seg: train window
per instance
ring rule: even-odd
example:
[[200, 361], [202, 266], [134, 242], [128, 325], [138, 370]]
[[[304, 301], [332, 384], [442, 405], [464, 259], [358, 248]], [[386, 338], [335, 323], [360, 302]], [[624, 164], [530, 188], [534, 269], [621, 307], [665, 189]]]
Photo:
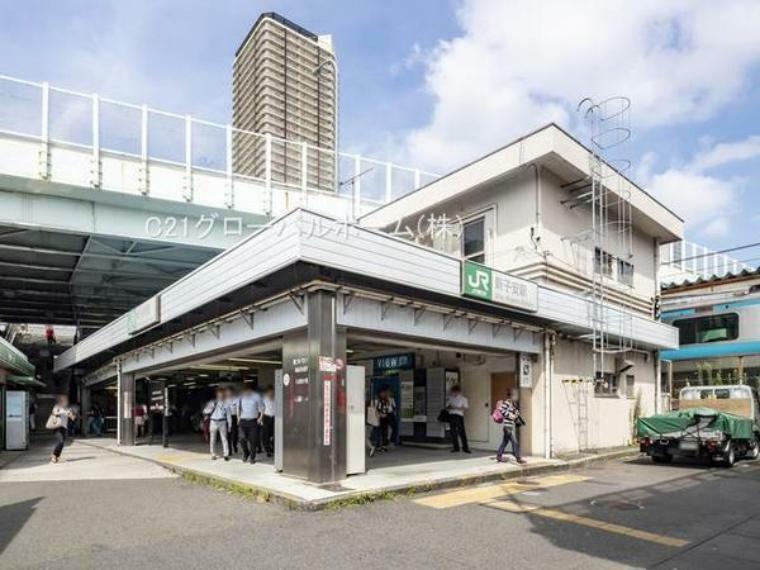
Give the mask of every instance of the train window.
[[715, 390], [715, 397], [718, 399], [729, 399], [730, 397], [730, 389], [719, 388]]
[[705, 343], [738, 339], [738, 315], [733, 313], [675, 321], [673, 324], [679, 329], [679, 343], [683, 345]]

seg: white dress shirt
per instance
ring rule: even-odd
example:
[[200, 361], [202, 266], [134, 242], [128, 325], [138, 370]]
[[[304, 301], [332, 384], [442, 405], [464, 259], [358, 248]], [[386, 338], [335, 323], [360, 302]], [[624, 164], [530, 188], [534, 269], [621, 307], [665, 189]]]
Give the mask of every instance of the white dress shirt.
[[468, 409], [469, 406], [467, 398], [461, 394], [449, 396], [447, 403], [447, 408], [449, 408], [449, 413], [461, 416], [465, 415], [464, 414], [464, 410]]

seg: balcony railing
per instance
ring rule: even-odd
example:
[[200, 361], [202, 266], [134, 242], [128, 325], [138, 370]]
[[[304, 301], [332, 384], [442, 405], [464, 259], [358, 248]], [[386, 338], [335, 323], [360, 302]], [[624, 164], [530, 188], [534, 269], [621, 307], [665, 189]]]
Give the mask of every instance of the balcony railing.
[[721, 277], [730, 273], [736, 274], [744, 270], [753, 270], [754, 267], [724, 253], [716, 252], [696, 243], [684, 241], [670, 243], [661, 247], [660, 252], [661, 267], [660, 277], [663, 284], [687, 282], [700, 278], [707, 279], [713, 276]]
[[435, 180], [439, 175], [359, 155], [334, 151], [300, 142], [249, 131], [192, 117], [75, 91], [0, 75], [0, 134], [42, 143], [39, 178], [46, 179], [51, 176], [48, 146], [76, 149], [91, 156], [90, 186], [105, 189], [103, 156], [119, 157], [139, 165], [139, 194], [152, 195], [150, 166], [158, 164], [181, 169], [185, 175], [180, 198], [193, 203], [193, 180], [203, 175], [214, 175], [227, 179], [224, 204], [229, 208], [236, 208], [251, 200], [238, 200], [237, 192], [251, 192], [254, 186], [262, 188], [271, 214], [273, 204], [294, 202], [277, 196], [277, 192], [300, 193], [301, 197], [314, 193], [339, 197], [351, 204], [352, 217], [410, 192]]

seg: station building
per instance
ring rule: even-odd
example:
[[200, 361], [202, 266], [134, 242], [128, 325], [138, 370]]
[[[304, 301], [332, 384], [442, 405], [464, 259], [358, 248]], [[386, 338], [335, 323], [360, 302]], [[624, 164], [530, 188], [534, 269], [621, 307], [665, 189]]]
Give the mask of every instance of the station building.
[[[682, 239], [683, 220], [619, 173], [606, 180], [610, 189], [624, 188], [632, 213], [632, 255], [618, 259], [612, 251], [597, 251], [587, 233], [593, 222], [590, 209], [577, 200], [590, 176], [590, 150], [552, 123], [350, 223], [321, 211], [295, 208], [83, 340], [56, 359], [55, 371], [74, 369], [81, 385], [83, 409], [92, 394], [105, 388], [116, 391], [119, 444], [135, 445], [134, 404], [141, 390], [151, 395], [157, 382], [168, 407], [172, 398], [188, 398], [224, 372], [255, 373], [260, 384], [275, 383], [278, 395], [279, 471], [315, 482], [333, 482], [364, 471], [365, 401], [381, 385], [391, 386], [398, 397], [401, 439], [425, 443], [443, 441], [445, 427], [436, 420], [450, 386], [460, 384], [470, 403], [465, 421], [472, 448], [494, 449], [501, 432], [489, 417], [496, 401], [511, 393], [517, 396], [527, 423], [519, 435], [525, 453], [546, 457], [630, 444], [633, 418], [656, 412], [659, 403], [660, 351], [678, 348], [678, 330], [655, 319], [660, 245]], [[590, 293], [599, 264], [604, 265], [607, 292], [603, 313], [607, 337], [626, 336], [628, 351], [602, 359], [604, 370], [595, 370], [590, 336], [594, 331], [594, 308]]]

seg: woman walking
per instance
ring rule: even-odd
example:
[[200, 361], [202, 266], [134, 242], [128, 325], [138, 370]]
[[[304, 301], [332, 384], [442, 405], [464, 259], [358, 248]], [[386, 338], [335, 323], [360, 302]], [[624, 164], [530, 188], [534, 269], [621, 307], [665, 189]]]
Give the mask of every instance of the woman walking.
[[516, 435], [516, 427], [525, 423], [515, 402], [508, 396], [506, 399], [497, 403], [497, 409], [502, 419], [501, 423], [503, 432], [502, 441], [498, 449], [496, 458], [498, 462], [503, 462], [503, 456], [507, 446], [511, 443], [514, 456], [518, 464], [525, 464], [526, 463], [521, 457], [519, 445]]
[[56, 404], [53, 409], [47, 423], [46, 427], [54, 432], [56, 439], [56, 443], [51, 456], [51, 463], [58, 463], [61, 454], [64, 447], [68, 431], [69, 421], [75, 420], [75, 414], [69, 406], [68, 397], [65, 395], [59, 395], [56, 400]]

